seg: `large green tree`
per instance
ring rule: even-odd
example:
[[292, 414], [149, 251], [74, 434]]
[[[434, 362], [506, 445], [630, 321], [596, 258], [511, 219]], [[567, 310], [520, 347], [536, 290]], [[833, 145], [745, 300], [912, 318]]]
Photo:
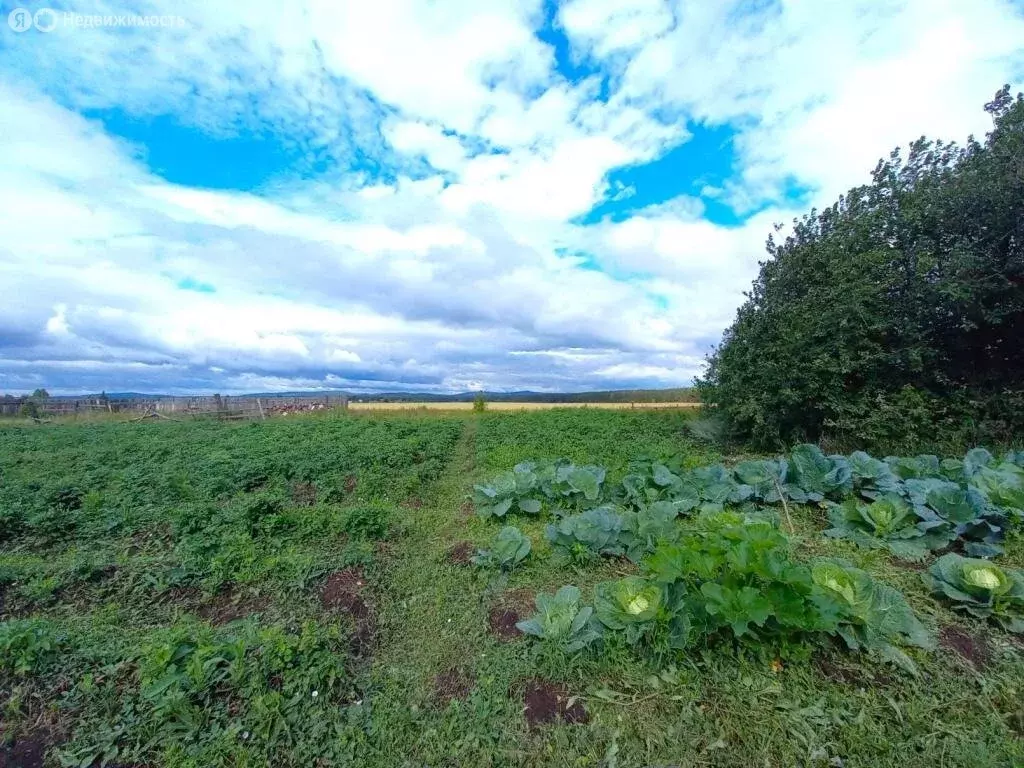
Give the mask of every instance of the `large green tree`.
[[851, 190], [832, 206], [794, 221], [792, 233], [781, 242], [768, 238], [768, 257], [721, 345], [711, 354], [705, 378], [699, 384], [702, 394], [737, 436], [762, 445], [833, 438], [842, 442], [897, 447], [931, 442], [1005, 439], [1024, 425], [1024, 97], [1011, 98], [1008, 85], [985, 107], [995, 125], [982, 144], [972, 138], [963, 146], [921, 139], [877, 164], [871, 183]]

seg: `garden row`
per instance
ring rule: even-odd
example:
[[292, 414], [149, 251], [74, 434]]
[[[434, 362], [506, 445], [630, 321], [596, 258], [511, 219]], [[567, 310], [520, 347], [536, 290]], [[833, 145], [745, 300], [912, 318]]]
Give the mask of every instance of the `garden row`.
[[[952, 602], [955, 609], [993, 620], [1009, 631], [1024, 632], [1024, 574], [980, 558], [998, 556], [1003, 539], [1024, 518], [1024, 453], [1011, 453], [998, 460], [983, 448], [970, 451], [963, 459], [940, 460], [934, 456], [876, 459], [860, 452], [847, 456], [826, 456], [814, 445], [800, 445], [788, 457], [691, 468], [675, 463], [636, 461], [618, 484], [609, 484], [604, 468], [559, 461], [549, 464], [523, 463], [474, 490], [478, 513], [485, 518], [549, 511], [554, 520], [544, 530], [557, 561], [578, 565], [601, 556], [626, 557], [640, 564], [640, 575], [597, 585], [592, 606], [582, 606], [580, 593], [572, 586], [537, 598], [537, 615], [518, 626], [522, 631], [555, 642], [572, 652], [600, 639], [642, 646], [659, 656], [722, 636], [783, 646], [815, 636], [839, 636], [851, 650], [866, 650], [913, 671], [905, 646], [929, 649], [934, 643], [899, 592], [842, 560], [821, 558], [805, 562], [795, 559], [791, 540], [780, 528], [780, 510], [787, 517], [791, 504], [817, 504], [826, 508], [833, 527], [823, 533], [868, 548], [885, 548], [896, 557], [920, 560], [936, 550], [958, 548], [973, 558], [948, 550], [923, 576], [932, 591]], [[527, 557], [533, 544], [514, 526], [505, 526], [475, 562], [510, 569]]]

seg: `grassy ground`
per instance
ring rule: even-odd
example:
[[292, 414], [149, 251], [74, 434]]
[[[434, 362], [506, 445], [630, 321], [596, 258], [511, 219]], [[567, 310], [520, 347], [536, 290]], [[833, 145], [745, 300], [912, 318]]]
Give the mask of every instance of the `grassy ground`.
[[[465, 502], [473, 484], [526, 459], [566, 458], [605, 465], [619, 477], [632, 457], [684, 455], [692, 467], [722, 458], [686, 438], [684, 411], [587, 411], [303, 416], [254, 424], [183, 423], [64, 425], [0, 428], [0, 741], [0, 767], [49, 765], [224, 766], [589, 766], [1007, 766], [1024, 764], [1024, 647], [1002, 634], [955, 617], [928, 597], [916, 571], [818, 535], [825, 521], [811, 509], [793, 509], [800, 554], [839, 553], [904, 592], [922, 620], [946, 639], [937, 652], [917, 656], [922, 675], [917, 679], [826, 646], [757, 653], [723, 644], [689, 651], [660, 666], [617, 647], [570, 657], [510, 632], [515, 617], [527, 615], [535, 592], [575, 583], [587, 597], [594, 583], [633, 568], [615, 560], [576, 570], [551, 563], [541, 521], [517, 520], [535, 544], [527, 565], [506, 578], [465, 564], [465, 552], [486, 544], [499, 525], [478, 519]], [[1024, 547], [1015, 539], [1005, 562], [1024, 565]], [[558, 712], [562, 717], [531, 725], [527, 719]]]

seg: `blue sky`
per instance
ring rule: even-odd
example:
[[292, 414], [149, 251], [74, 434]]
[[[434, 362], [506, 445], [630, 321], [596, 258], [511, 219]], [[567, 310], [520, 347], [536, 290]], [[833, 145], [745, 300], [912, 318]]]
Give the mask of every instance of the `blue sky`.
[[7, 289], [0, 313], [0, 390], [226, 392], [329, 388], [358, 390], [565, 390], [676, 386], [690, 383], [743, 299], [774, 223], [786, 221], [866, 180], [879, 156], [921, 134], [959, 140], [988, 127], [981, 106], [1002, 83], [1024, 80], [1024, 14], [1007, 0], [919, 0], [707, 3], [651, 0], [526, 0], [353, 3], [246, 4], [99, 2], [56, 3], [53, 30], [0, 28], [0, 271]]

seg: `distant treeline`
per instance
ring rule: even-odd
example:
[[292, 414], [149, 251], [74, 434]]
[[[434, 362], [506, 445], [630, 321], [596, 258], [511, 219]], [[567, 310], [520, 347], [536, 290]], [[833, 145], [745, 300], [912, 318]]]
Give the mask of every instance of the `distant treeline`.
[[[528, 391], [510, 392], [483, 392], [485, 400], [492, 402], [579, 403], [631, 402], [640, 403], [665, 402], [699, 402], [699, 397], [696, 388], [671, 388], [597, 391], [569, 393], [541, 393]], [[472, 402], [479, 393], [467, 392], [448, 395], [418, 392], [358, 394], [335, 391], [328, 392], [296, 392], [282, 393], [254, 393], [247, 396], [271, 400], [278, 398], [314, 397], [347, 395], [353, 402]], [[160, 401], [174, 396], [123, 392], [69, 397], [53, 396], [52, 400], [83, 400], [94, 399], [100, 402], [112, 401], [116, 405], [117, 401], [132, 400]], [[3, 400], [19, 404], [27, 398], [13, 397], [7, 394]]]
[[[663, 402], [699, 402], [699, 397], [695, 388], [671, 388], [673, 389], [620, 390], [580, 392], [576, 393], [498, 392], [483, 392], [485, 400], [491, 402], [579, 403], [630, 402], [640, 403]], [[404, 393], [354, 394], [350, 396], [353, 402], [471, 402], [480, 393], [468, 392], [451, 395], [443, 395], [420, 393]]]

